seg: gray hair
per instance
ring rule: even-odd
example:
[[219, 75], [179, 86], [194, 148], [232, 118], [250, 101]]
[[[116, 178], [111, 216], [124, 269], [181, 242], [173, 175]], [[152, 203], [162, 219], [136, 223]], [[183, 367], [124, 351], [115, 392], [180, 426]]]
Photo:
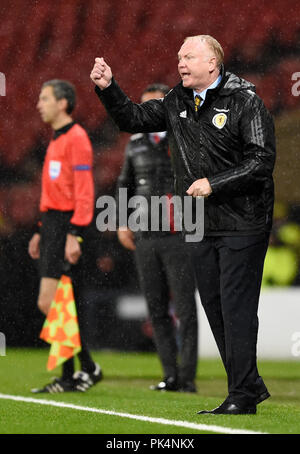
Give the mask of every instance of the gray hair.
[[220, 44], [216, 39], [209, 35], [198, 35], [194, 36], [190, 36], [185, 38], [184, 42], [188, 41], [187, 40], [195, 38], [200, 40], [201, 42], [205, 42], [213, 53], [216, 58], [217, 64], [218, 68], [219, 67], [223, 64], [224, 56], [224, 52], [222, 47]]

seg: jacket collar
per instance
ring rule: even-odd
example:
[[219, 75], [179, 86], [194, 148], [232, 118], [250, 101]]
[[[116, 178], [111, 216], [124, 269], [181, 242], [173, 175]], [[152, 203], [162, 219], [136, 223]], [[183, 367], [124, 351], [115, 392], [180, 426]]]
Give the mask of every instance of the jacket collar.
[[56, 140], [60, 135], [64, 134], [70, 130], [73, 126], [75, 123], [75, 121], [71, 121], [73, 122], [69, 123], [61, 128], [54, 131], [53, 136], [53, 140]]
[[[225, 70], [224, 64], [223, 63], [220, 70], [221, 80], [217, 87], [209, 90], [207, 94], [207, 98], [210, 99], [216, 95], [223, 96], [227, 96], [237, 91], [244, 90], [250, 90], [255, 92], [255, 86], [250, 82], [237, 76], [236, 75]], [[190, 104], [194, 105], [194, 98], [192, 89], [183, 87], [182, 82], [181, 82], [173, 89], [179, 94], [183, 97], [184, 101]]]

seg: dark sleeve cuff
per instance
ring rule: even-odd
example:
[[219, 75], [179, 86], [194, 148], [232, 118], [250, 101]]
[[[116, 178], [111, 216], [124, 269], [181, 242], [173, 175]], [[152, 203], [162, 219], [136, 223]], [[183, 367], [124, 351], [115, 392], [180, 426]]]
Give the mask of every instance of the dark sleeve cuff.
[[72, 235], [82, 237], [85, 231], [86, 227], [84, 226], [80, 226], [73, 224], [70, 223], [68, 229], [68, 233]]
[[42, 222], [39, 220], [33, 227], [33, 234], [38, 233], [40, 233], [41, 225], [42, 227]]
[[125, 98], [126, 100], [126, 96], [121, 89], [114, 78], [112, 78], [111, 83], [108, 87], [102, 90], [97, 86], [95, 86], [95, 91], [97, 95], [105, 107], [114, 106], [114, 107], [121, 106], [123, 105], [124, 99]]
[[100, 89], [96, 84], [95, 89], [95, 91], [99, 98], [101, 98], [107, 94], [116, 86], [116, 83], [113, 77], [110, 84], [107, 88], [104, 89]]
[[209, 177], [207, 178], [211, 187], [213, 193], [218, 192], [219, 187], [218, 183], [218, 179], [214, 177]]

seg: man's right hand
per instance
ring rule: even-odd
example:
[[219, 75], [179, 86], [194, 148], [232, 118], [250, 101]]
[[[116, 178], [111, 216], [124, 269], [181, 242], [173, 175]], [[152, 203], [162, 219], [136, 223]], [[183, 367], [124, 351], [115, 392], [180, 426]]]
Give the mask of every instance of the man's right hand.
[[40, 237], [41, 237], [39, 233], [35, 233], [31, 239], [29, 243], [28, 250], [29, 254], [32, 259], [39, 259], [40, 255]]
[[103, 58], [104, 57], [98, 58], [99, 57], [95, 58], [95, 63], [90, 75], [91, 80], [102, 90], [108, 87], [111, 83], [112, 77], [112, 73], [111, 69], [106, 63]]
[[134, 240], [134, 234], [129, 228], [125, 227], [120, 227], [117, 232], [118, 238], [121, 244], [127, 249], [134, 251], [136, 248]]

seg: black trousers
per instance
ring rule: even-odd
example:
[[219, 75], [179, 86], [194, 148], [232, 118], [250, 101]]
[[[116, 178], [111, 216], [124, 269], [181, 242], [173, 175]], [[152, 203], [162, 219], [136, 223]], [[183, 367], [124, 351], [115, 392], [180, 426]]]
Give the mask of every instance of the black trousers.
[[[198, 354], [198, 332], [197, 313], [195, 295], [195, 282], [194, 275], [187, 249], [181, 234], [174, 234], [161, 237], [137, 239], [135, 254], [141, 289], [145, 296], [154, 333], [154, 338], [159, 357], [161, 361], [165, 376], [177, 377], [180, 382], [193, 381], [196, 373]], [[170, 297], [173, 301], [176, 316], [179, 320], [178, 343], [176, 337], [173, 320], [169, 312], [170, 304]]]
[[219, 350], [228, 378], [228, 387], [229, 397], [245, 405], [251, 405], [255, 403], [257, 395], [267, 389], [258, 373], [256, 351], [258, 327], [258, 318], [257, 314], [264, 260], [268, 244], [268, 237], [263, 234], [244, 237], [206, 237], [200, 242], [191, 246], [196, 279], [202, 303]]

